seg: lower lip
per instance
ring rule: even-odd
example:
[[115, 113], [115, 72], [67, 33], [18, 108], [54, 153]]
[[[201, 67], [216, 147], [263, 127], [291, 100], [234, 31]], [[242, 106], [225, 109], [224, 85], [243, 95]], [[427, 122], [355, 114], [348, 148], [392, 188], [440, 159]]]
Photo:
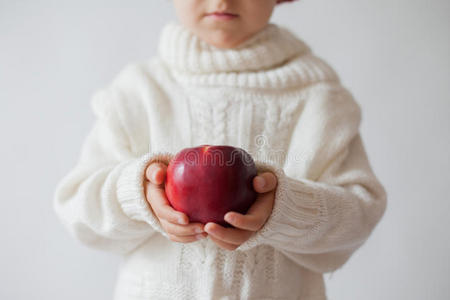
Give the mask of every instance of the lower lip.
[[217, 20], [231, 20], [236, 18], [237, 17], [236, 15], [228, 14], [209, 14], [211, 15], [207, 15], [210, 17]]

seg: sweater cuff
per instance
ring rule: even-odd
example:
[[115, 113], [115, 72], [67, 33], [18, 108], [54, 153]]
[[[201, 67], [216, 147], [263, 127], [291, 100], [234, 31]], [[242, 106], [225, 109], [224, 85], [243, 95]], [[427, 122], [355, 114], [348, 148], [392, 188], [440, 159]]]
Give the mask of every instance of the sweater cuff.
[[316, 236], [322, 226], [326, 220], [326, 210], [321, 193], [310, 184], [309, 180], [296, 180], [285, 175], [283, 170], [265, 162], [255, 161], [257, 167], [258, 173], [266, 172], [270, 172], [274, 173], [278, 180], [276, 189], [273, 209], [271, 214], [261, 229], [253, 234], [249, 239], [238, 247], [237, 250], [246, 251], [258, 245], [270, 245], [276, 248], [281, 248], [285, 250], [292, 250]]
[[158, 152], [156, 153], [148, 153], [129, 163], [123, 170], [117, 182], [117, 197], [122, 209], [127, 216], [134, 220], [146, 222], [147, 223], [164, 236], [167, 236], [158, 219], [152, 210], [150, 205], [147, 201], [144, 191], [145, 175], [145, 171], [148, 165], [154, 162], [162, 162], [168, 164], [173, 157], [172, 153], [164, 152]]

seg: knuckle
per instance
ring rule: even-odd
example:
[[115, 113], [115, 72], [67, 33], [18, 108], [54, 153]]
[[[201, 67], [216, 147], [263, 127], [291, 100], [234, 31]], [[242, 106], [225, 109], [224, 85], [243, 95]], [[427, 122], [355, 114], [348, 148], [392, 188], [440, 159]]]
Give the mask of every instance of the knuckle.
[[238, 216], [237, 215], [234, 221], [235, 226], [240, 227], [248, 227], [249, 223], [248, 221], [248, 217]]
[[172, 216], [170, 216], [167, 218], [169, 222], [176, 224], [179, 224], [176, 218]]
[[215, 235], [216, 239], [222, 240], [223, 238], [223, 233], [219, 231], [215, 231], [217, 232], [214, 232], [214, 237]]
[[176, 232], [169, 226], [165, 225], [164, 227], [163, 225], [164, 230], [169, 234], [173, 236], [177, 235], [176, 234]]
[[186, 237], [194, 235], [196, 233], [194, 233], [189, 230], [187, 230], [183, 228], [179, 229], [177, 232], [178, 234]]
[[170, 222], [178, 224], [179, 222], [178, 223], [178, 218], [175, 214], [171, 213], [168, 214], [168, 219]]
[[184, 234], [183, 232], [179, 230], [176, 226], [173, 226], [171, 229], [171, 233], [178, 236], [183, 236]]
[[154, 207], [153, 209], [155, 214], [157, 218], [161, 221], [165, 219], [164, 216], [159, 209], [159, 207]]
[[194, 230], [191, 228], [181, 225], [180, 224], [181, 228], [179, 229], [179, 233], [186, 236], [195, 234]]
[[193, 233], [191, 234], [203, 234], [205, 233], [204, 229], [200, 228], [202, 227], [196, 226], [195, 227], [193, 226], [190, 231]]
[[236, 216], [234, 220], [235, 225], [239, 227], [245, 226], [246, 224], [247, 223], [245, 218], [240, 216]]

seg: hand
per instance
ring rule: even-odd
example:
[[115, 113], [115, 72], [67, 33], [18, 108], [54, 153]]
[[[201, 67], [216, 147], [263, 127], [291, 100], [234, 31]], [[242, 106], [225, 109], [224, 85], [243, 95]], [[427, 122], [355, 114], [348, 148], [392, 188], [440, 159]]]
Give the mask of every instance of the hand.
[[206, 237], [208, 235], [204, 231], [204, 225], [200, 223], [190, 223], [187, 215], [181, 212], [175, 211], [168, 201], [165, 194], [164, 183], [166, 176], [167, 164], [154, 162], [148, 166], [145, 172], [146, 180], [144, 186], [144, 191], [147, 200], [159, 221], [171, 240], [175, 242], [188, 243], [193, 242]]
[[226, 228], [215, 223], [211, 222], [207, 223], [204, 228], [209, 235], [209, 238], [217, 244], [221, 248], [229, 250], [234, 250], [247, 240], [257, 231], [262, 228], [272, 212], [275, 196], [275, 192], [277, 184], [277, 177], [271, 172], [260, 173], [253, 180], [253, 187], [258, 194], [256, 202], [253, 204], [245, 215], [235, 212], [228, 212], [224, 217], [226, 221], [236, 228]]

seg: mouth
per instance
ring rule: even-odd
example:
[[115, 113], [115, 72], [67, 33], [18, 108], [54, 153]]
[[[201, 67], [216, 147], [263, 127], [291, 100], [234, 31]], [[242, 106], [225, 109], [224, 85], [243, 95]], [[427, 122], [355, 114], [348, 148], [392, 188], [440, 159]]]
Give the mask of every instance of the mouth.
[[216, 11], [218, 12], [214, 12], [206, 14], [207, 17], [217, 20], [231, 20], [237, 18], [238, 16], [239, 15], [228, 12], [222, 12]]

